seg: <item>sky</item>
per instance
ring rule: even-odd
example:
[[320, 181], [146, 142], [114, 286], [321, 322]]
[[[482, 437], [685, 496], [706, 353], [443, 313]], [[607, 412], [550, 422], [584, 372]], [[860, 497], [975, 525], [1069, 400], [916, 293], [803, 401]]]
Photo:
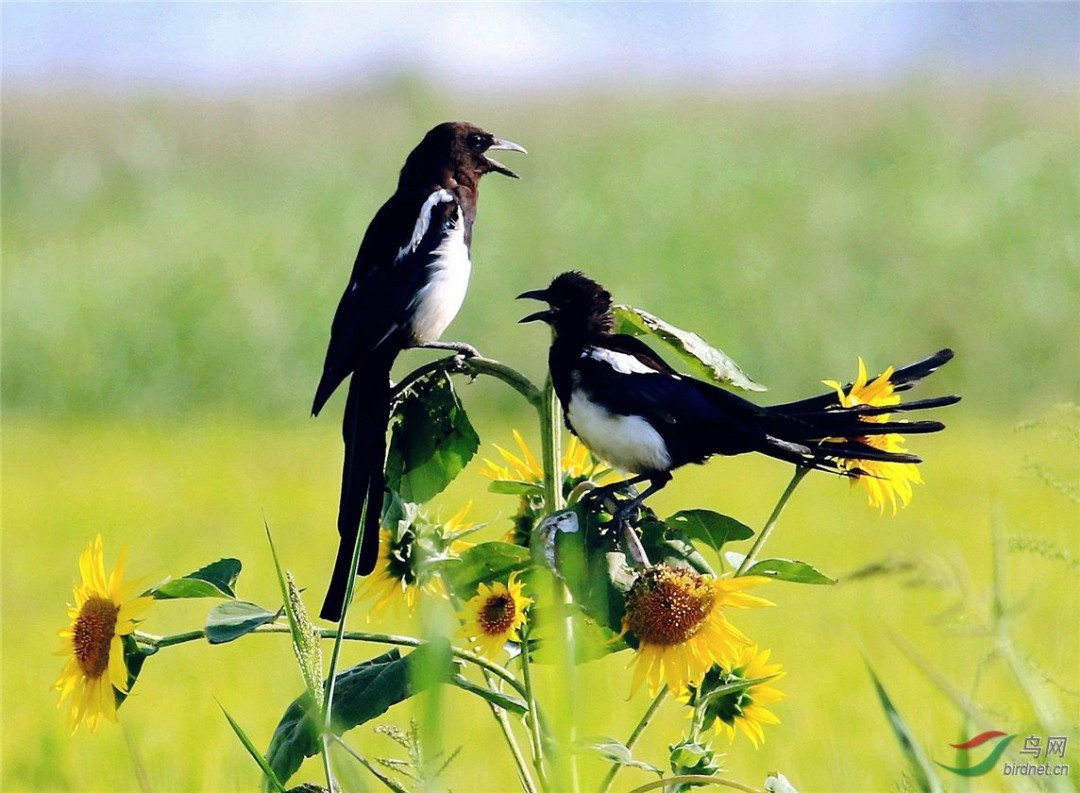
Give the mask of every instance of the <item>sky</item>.
[[1080, 68], [1080, 3], [730, 3], [726, 4], [282, 3], [2, 3], [4, 85], [87, 84], [119, 89], [165, 84], [209, 92], [268, 86], [357, 83], [404, 71], [463, 88], [545, 88], [600, 82], [749, 84], [888, 81], [920, 69], [946, 70], [970, 79], [994, 79], [1010, 74], [1076, 77]]

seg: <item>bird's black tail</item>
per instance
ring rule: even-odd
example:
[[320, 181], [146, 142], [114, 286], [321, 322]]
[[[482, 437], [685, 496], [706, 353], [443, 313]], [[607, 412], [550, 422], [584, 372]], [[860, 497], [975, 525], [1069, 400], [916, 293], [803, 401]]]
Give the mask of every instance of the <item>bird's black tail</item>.
[[360, 552], [355, 574], [366, 575], [373, 571], [378, 558], [380, 522], [385, 488], [386, 433], [390, 415], [390, 391], [389, 378], [393, 357], [383, 357], [377, 360], [368, 359], [351, 377], [343, 421], [344, 460], [338, 517], [339, 547], [329, 586], [320, 614], [322, 618], [332, 621], [341, 620], [355, 543], [360, 541]]
[[[873, 446], [870, 437], [891, 434], [923, 434], [941, 431], [945, 425], [938, 421], [923, 420], [907, 421], [891, 420], [891, 414], [912, 412], [955, 404], [961, 397], [953, 395], [924, 399], [893, 405], [865, 405], [843, 406], [836, 391], [802, 400], [768, 407], [766, 426], [770, 435], [765, 453], [797, 464], [848, 475], [859, 473], [857, 467], [840, 464], [837, 460], [859, 460], [918, 464], [922, 460], [914, 454], [887, 451]], [[953, 350], [944, 349], [927, 358], [894, 371], [889, 379], [895, 392], [905, 391], [952, 359]], [[890, 420], [880, 421], [877, 417], [890, 414]], [[850, 392], [849, 383], [843, 391]]]

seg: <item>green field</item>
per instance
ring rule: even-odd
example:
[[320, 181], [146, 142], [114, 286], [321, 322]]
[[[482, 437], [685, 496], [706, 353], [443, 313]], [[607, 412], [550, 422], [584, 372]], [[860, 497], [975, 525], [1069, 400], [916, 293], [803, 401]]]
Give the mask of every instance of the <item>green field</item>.
[[[83, 545], [100, 531], [110, 560], [127, 544], [130, 574], [151, 583], [229, 555], [245, 561], [239, 595], [270, 606], [279, 598], [263, 531], [264, 517], [315, 612], [335, 545], [340, 396], [317, 421], [306, 417], [333, 311], [363, 228], [391, 187], [406, 150], [433, 122], [466, 117], [530, 148], [518, 182], [487, 178], [475, 237], [473, 290], [451, 333], [540, 379], [545, 334], [513, 324], [523, 310], [511, 297], [573, 267], [604, 281], [617, 297], [701, 334], [733, 356], [780, 401], [816, 391], [822, 378], [850, 379], [861, 354], [873, 370], [952, 345], [959, 357], [920, 394], [962, 392], [965, 401], [945, 414], [949, 431], [910, 444], [928, 460], [913, 503], [896, 517], [877, 515], [843, 482], [817, 474], [794, 496], [769, 552], [809, 561], [843, 580], [834, 588], [770, 585], [777, 608], [737, 616], [787, 670], [780, 719], [759, 752], [738, 741], [726, 761], [733, 778], [759, 785], [768, 771], [783, 771], [802, 790], [890, 790], [902, 783], [904, 759], [876, 700], [862, 657], [873, 665], [930, 757], [952, 763], [963, 715], [900, 648], [907, 643], [960, 693], [980, 682], [975, 703], [994, 727], [1027, 736], [1053, 729], [1072, 736], [1067, 761], [1078, 756], [1080, 636], [1076, 619], [1078, 536], [1076, 411], [1057, 404], [1077, 399], [1078, 107], [1074, 89], [945, 87], [920, 81], [862, 96], [827, 92], [801, 97], [545, 95], [501, 100], [445, 96], [406, 79], [375, 88], [293, 99], [269, 96], [229, 99], [4, 93], [3, 218], [2, 790], [138, 790], [140, 772], [151, 790], [252, 790], [259, 774], [228, 728], [215, 699], [263, 746], [301, 682], [285, 637], [252, 637], [225, 647], [185, 644], [149, 660], [117, 726], [69, 737], [49, 687], [62, 665], [53, 651]], [[774, 461], [737, 458], [682, 472], [653, 505], [662, 516], [693, 505], [717, 509], [759, 528], [790, 473]], [[465, 747], [446, 775], [453, 790], [508, 790], [513, 767], [490, 748], [498, 734], [480, 704], [452, 695], [445, 745]], [[582, 684], [602, 707], [582, 708], [581, 733], [626, 736], [648, 703], [643, 692], [627, 702], [626, 653], [581, 668]], [[503, 385], [482, 381], [460, 387], [488, 455], [519, 426], [536, 446], [535, 431]], [[988, 661], [994, 526], [1005, 551], [1011, 631], [1041, 715], [1000, 656]], [[469, 497], [491, 536], [502, 533], [515, 502], [490, 493], [473, 465], [438, 501], [447, 515]], [[660, 766], [687, 719], [671, 705], [649, 729], [636, 754]], [[159, 633], [201, 626], [207, 603], [156, 603], [145, 627]], [[393, 754], [391, 741], [361, 727], [356, 742], [372, 755]], [[581, 760], [586, 790], [598, 785], [604, 765]], [[1013, 789], [999, 774], [982, 778], [970, 790]], [[645, 771], [625, 771], [616, 790], [650, 781]], [[896, 570], [863, 580], [851, 574], [877, 562]], [[402, 705], [384, 720], [404, 725], [409, 710]], [[300, 776], [318, 780], [319, 766], [310, 760]], [[348, 648], [353, 662], [380, 650]], [[426, 357], [409, 352], [401, 371]]]

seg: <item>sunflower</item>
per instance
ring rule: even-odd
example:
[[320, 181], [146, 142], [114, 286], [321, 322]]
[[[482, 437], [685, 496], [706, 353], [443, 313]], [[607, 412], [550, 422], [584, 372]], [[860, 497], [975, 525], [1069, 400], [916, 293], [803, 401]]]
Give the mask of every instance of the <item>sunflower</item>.
[[[687, 702], [694, 707], [703, 729], [714, 725], [718, 734], [726, 733], [729, 743], [733, 743], [738, 730], [745, 734], [756, 748], [764, 739], [762, 724], [779, 724], [779, 719], [766, 707], [783, 699], [785, 694], [771, 686], [771, 682], [784, 676], [781, 664], [768, 664], [770, 650], [760, 651], [757, 645], [744, 645], [728, 664], [715, 666], [708, 671], [698, 686], [691, 686]], [[714, 693], [718, 688], [742, 681], [771, 678], [771, 679], [734, 692]]]
[[[519, 455], [495, 444], [503, 465], [486, 458], [480, 474], [494, 481], [491, 488], [500, 492], [520, 493], [519, 509], [512, 518], [513, 524], [504, 540], [527, 547], [536, 522], [545, 514], [542, 491], [543, 468], [518, 431], [514, 429], [513, 436], [519, 450]], [[588, 480], [600, 485], [613, 477], [612, 469], [592, 454], [575, 436], [571, 436], [560, 463], [563, 479], [563, 496], [567, 499], [578, 486]]]
[[519, 630], [526, 622], [525, 611], [533, 601], [523, 594], [523, 583], [517, 580], [517, 573], [512, 573], [506, 584], [495, 582], [490, 588], [484, 584], [480, 584], [476, 595], [465, 603], [459, 617], [464, 623], [458, 635], [472, 639], [480, 653], [490, 658], [495, 658], [508, 641], [519, 642], [520, 638]]
[[81, 584], [74, 585], [74, 605], [69, 605], [68, 612], [72, 624], [58, 633], [64, 645], [57, 654], [68, 656], [68, 660], [53, 687], [59, 694], [58, 707], [70, 696], [70, 722], [73, 733], [83, 722], [94, 732], [101, 717], [116, 721], [116, 691], [126, 694], [128, 690], [128, 670], [125, 662], [122, 637], [134, 632], [137, 617], [146, 611], [154, 601], [148, 597], [131, 597], [135, 584], [123, 585], [124, 550], [110, 575], [106, 575], [102, 539], [100, 535], [82, 553], [80, 559]]
[[[861, 484], [867, 493], [870, 506], [883, 511], [886, 503], [891, 503], [894, 514], [898, 508], [898, 500], [904, 507], [911, 501], [914, 484], [921, 484], [923, 480], [916, 464], [842, 459], [836, 461], [840, 469], [852, 473], [852, 487]], [[860, 356], [858, 376], [846, 394], [840, 382], [832, 380], [823, 381], [825, 385], [835, 389], [842, 407], [866, 405], [878, 407], [900, 404], [901, 398], [895, 393], [891, 378], [895, 368], [889, 367], [874, 380], [869, 382], [864, 361]], [[906, 453], [903, 435], [895, 434], [859, 436], [859, 441], [880, 450], [892, 453]], [[871, 416], [862, 416], [862, 420], [870, 422], [888, 422], [890, 413]]]
[[660, 565], [648, 569], [635, 580], [627, 597], [623, 627], [638, 643], [633, 663], [635, 668], [631, 689], [631, 695], [647, 680], [651, 696], [656, 694], [664, 682], [676, 694], [699, 681], [714, 664], [721, 664], [739, 656], [743, 646], [751, 641], [725, 618], [724, 607], [757, 607], [773, 605], [770, 601], [745, 593], [745, 589], [765, 583], [767, 579], [756, 576], [721, 579], [709, 577], [687, 568]]
[[414, 505], [405, 504], [405, 515], [395, 528], [380, 530], [380, 553], [374, 572], [360, 584], [359, 594], [360, 598], [376, 598], [375, 605], [366, 613], [369, 620], [384, 613], [391, 605], [399, 607], [403, 604], [410, 615], [414, 612], [421, 593], [446, 598], [446, 590], [437, 572], [435, 562], [454, 557], [472, 545], [457, 538], [474, 530], [474, 525], [464, 523], [472, 504], [471, 500], [450, 519], [442, 523], [430, 519]]

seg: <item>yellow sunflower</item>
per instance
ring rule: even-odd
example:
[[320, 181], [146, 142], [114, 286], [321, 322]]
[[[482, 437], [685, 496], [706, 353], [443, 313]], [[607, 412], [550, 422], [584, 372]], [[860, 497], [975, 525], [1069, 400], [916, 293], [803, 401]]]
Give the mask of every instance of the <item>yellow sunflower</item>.
[[[504, 488], [496, 492], [521, 493], [518, 511], [512, 518], [513, 525], [503, 540], [527, 547], [536, 522], [545, 514], [541, 485], [543, 481], [543, 468], [518, 431], [514, 430], [513, 435], [519, 450], [519, 456], [500, 446], [494, 445], [504, 464], [485, 458], [481, 474], [494, 482], [491, 489], [496, 490], [501, 482]], [[602, 484], [612, 479], [614, 471], [593, 455], [575, 436], [571, 436], [561, 460], [563, 498], [568, 498], [580, 484], [587, 481]]]
[[[501, 465], [489, 459], [484, 459], [485, 468], [480, 470], [483, 476], [496, 481], [511, 481], [535, 484], [540, 484], [543, 480], [543, 468], [518, 431], [514, 429], [512, 433], [520, 452], [520, 457], [496, 444], [495, 448], [506, 465]], [[571, 435], [561, 461], [561, 467], [564, 477], [580, 480], [609, 472], [608, 468], [589, 451], [576, 437]]]
[[[716, 734], [726, 733], [729, 743], [733, 743], [738, 730], [745, 734], [756, 748], [764, 739], [763, 724], [779, 724], [779, 719], [766, 707], [783, 699], [786, 695], [770, 684], [784, 675], [781, 664], [768, 664], [770, 650], [760, 651], [757, 645], [744, 645], [728, 664], [711, 667], [699, 685], [691, 688], [687, 700], [699, 713], [702, 729], [715, 725]], [[711, 694], [720, 687], [741, 681], [770, 678], [768, 682], [759, 683], [735, 692]]]
[[446, 591], [433, 563], [459, 554], [473, 545], [457, 538], [473, 529], [472, 524], [465, 523], [465, 519], [472, 506], [471, 501], [446, 522], [431, 521], [419, 510], [407, 511], [406, 516], [395, 529], [381, 529], [379, 557], [374, 572], [359, 585], [359, 598], [376, 598], [374, 606], [367, 612], [368, 621], [382, 614], [391, 606], [404, 606], [409, 615], [414, 612], [421, 593], [446, 598]]
[[519, 632], [526, 622], [525, 612], [533, 600], [523, 594], [524, 584], [517, 580], [517, 573], [512, 573], [506, 584], [495, 582], [490, 588], [484, 584], [480, 584], [476, 595], [464, 604], [464, 609], [458, 614], [463, 623], [459, 635], [470, 639], [480, 653], [492, 659], [496, 658], [508, 641], [520, 642]]
[[745, 589], [763, 584], [767, 579], [757, 576], [720, 579], [709, 577], [690, 569], [660, 565], [648, 569], [636, 579], [627, 597], [623, 627], [638, 643], [632, 663], [635, 667], [631, 689], [631, 695], [647, 680], [650, 694], [655, 695], [664, 682], [676, 696], [689, 685], [696, 684], [713, 665], [725, 663], [738, 656], [743, 646], [751, 641], [727, 619], [723, 612], [726, 607], [760, 607], [773, 605], [770, 601], [745, 593]]
[[[841, 469], [853, 473], [852, 486], [861, 484], [867, 493], [870, 506], [883, 511], [886, 503], [891, 503], [894, 514], [898, 508], [898, 500], [904, 507], [911, 501], [914, 485], [923, 482], [917, 465], [913, 463], [894, 463], [877, 461], [841, 459], [836, 461]], [[895, 393], [891, 379], [895, 368], [889, 367], [874, 380], [869, 382], [864, 361], [860, 356], [858, 376], [847, 393], [839, 382], [832, 380], [822, 381], [828, 386], [836, 390], [841, 406], [850, 407], [861, 405], [886, 406], [899, 404], [902, 398]], [[859, 441], [880, 450], [895, 453], [906, 453], [903, 436], [898, 434], [859, 436]], [[891, 414], [861, 417], [865, 422], [887, 422]]]
[[148, 597], [131, 597], [135, 584], [123, 585], [123, 575], [125, 552], [121, 553], [111, 574], [106, 575], [102, 539], [100, 535], [82, 553], [80, 559], [81, 582], [74, 585], [74, 605], [69, 605], [68, 612], [72, 624], [58, 633], [64, 645], [57, 654], [68, 656], [68, 660], [53, 687], [59, 694], [58, 707], [70, 696], [70, 722], [73, 733], [83, 722], [93, 732], [102, 716], [116, 722], [116, 691], [128, 693], [128, 671], [124, 658], [122, 637], [134, 632], [137, 617], [147, 610], [154, 601]]

